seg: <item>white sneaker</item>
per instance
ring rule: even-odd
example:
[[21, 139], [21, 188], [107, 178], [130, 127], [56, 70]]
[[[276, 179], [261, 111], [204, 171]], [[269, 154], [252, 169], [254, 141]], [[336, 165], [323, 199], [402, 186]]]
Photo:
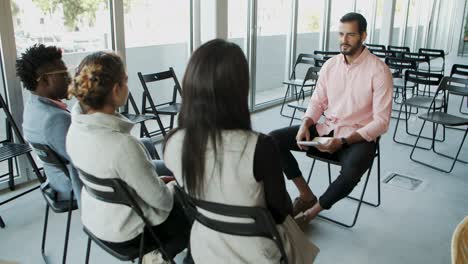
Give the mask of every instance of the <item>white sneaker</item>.
[[162, 255], [158, 250], [153, 250], [155, 251], [152, 251], [143, 256], [142, 264], [168, 264], [171, 262], [164, 260], [164, 259]]

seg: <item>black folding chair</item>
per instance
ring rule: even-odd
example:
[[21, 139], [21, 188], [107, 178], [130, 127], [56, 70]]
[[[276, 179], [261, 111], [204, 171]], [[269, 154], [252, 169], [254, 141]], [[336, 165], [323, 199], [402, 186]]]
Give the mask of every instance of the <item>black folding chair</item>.
[[[139, 124], [140, 124], [140, 138], [147, 137], [147, 138], [151, 138], [151, 136], [146, 125], [145, 124], [146, 121], [151, 120], [157, 120], [155, 116], [156, 115], [145, 115], [141, 114], [131, 93], [129, 92], [128, 98], [123, 110], [121, 113], [124, 116], [134, 123]], [[132, 107], [134, 112], [134, 114], [130, 113], [129, 110], [129, 103]], [[157, 159], [159, 160], [160, 158], [159, 153], [158, 153], [155, 148], [155, 154]]]
[[[409, 89], [413, 90], [415, 85], [411, 83], [405, 83], [403, 79], [404, 73], [407, 70], [416, 70], [417, 66], [416, 61], [410, 59], [406, 59], [397, 57], [386, 57], [385, 60], [386, 65], [393, 71], [392, 76], [393, 74], [393, 84], [394, 90], [393, 101], [395, 104], [399, 104], [402, 102], [398, 100], [401, 95], [401, 100], [403, 100], [403, 89]], [[398, 109], [392, 108], [392, 111], [398, 111]], [[394, 115], [392, 118], [396, 118]]]
[[[373, 160], [369, 168], [363, 188], [359, 198], [348, 196], [346, 197], [350, 199], [358, 202], [354, 216], [354, 217], [350, 225], [345, 223], [319, 214], [319, 217], [330, 221], [337, 224], [348, 228], [352, 228], [356, 224], [359, 214], [361, 207], [362, 203], [375, 207], [379, 207], [381, 203], [381, 193], [380, 182], [381, 178], [380, 155], [380, 136], [376, 142], [376, 151], [373, 159], [377, 158], [377, 201], [378, 202], [374, 203], [364, 200], [364, 197], [374, 162]], [[336, 156], [332, 155], [328, 158], [317, 156], [307, 152], [307, 156], [313, 159], [312, 165], [308, 176], [307, 183], [309, 184], [313, 171], [316, 160], [319, 160], [327, 163], [328, 169], [328, 174], [329, 184], [332, 184], [331, 168], [330, 164], [341, 166], [340, 162]]]
[[[118, 259], [124, 261], [133, 261], [138, 258], [139, 259], [138, 263], [141, 264], [144, 255], [149, 252], [158, 249], [164, 257], [172, 263], [175, 263], [171, 257], [167, 253], [164, 246], [155, 233], [150, 222], [145, 216], [142, 210], [130, 192], [130, 187], [123, 181], [116, 178], [104, 179], [98, 178], [79, 169], [78, 169], [80, 176], [83, 180], [83, 185], [87, 193], [96, 199], [106, 203], [119, 204], [132, 208], [142, 220], [145, 226], [142, 234], [138, 236], [140, 237], [140, 245], [133, 245], [123, 246], [102, 240], [97, 237], [85, 227], [83, 228], [88, 237], [86, 256], [85, 264], [88, 264], [90, 255], [91, 240], [107, 252]], [[149, 246], [145, 244], [145, 235], [149, 235], [155, 243]], [[104, 191], [96, 189], [95, 185], [108, 189], [108, 191]], [[113, 216], [109, 216], [110, 221]]]
[[438, 64], [432, 63], [431, 64], [430, 68], [425, 65], [420, 66], [418, 70], [421, 71], [425, 71], [433, 73], [439, 73], [444, 75], [445, 73], [445, 54], [444, 50], [431, 49], [425, 48], [420, 48], [419, 51], [420, 54], [424, 54], [429, 56], [431, 61], [435, 61], [440, 60], [442, 61], [440, 65], [438, 62]]
[[[468, 79], [464, 79], [448, 77], [444, 77], [441, 82], [432, 100], [427, 113], [417, 116], [421, 119], [424, 120], [410, 155], [411, 160], [442, 172], [450, 173], [453, 169], [457, 160], [467, 165], [467, 162], [459, 159], [458, 158], [468, 132], [468, 118], [461, 117], [446, 113], [447, 112], [450, 94], [460, 95], [460, 92], [463, 92], [465, 96], [468, 96], [468, 91], [463, 86], [468, 86]], [[436, 150], [435, 143], [436, 130], [434, 131], [430, 149], [435, 153], [446, 158], [454, 160], [450, 168], [451, 169], [443, 169], [417, 159], [413, 156], [426, 122], [430, 122], [439, 125], [453, 127], [465, 126], [465, 132], [456, 154], [455, 157], [442, 153]], [[437, 108], [436, 105], [440, 93], [444, 100], [444, 108]]]
[[396, 55], [394, 51], [391, 51], [379, 49], [369, 49], [370, 52], [376, 56], [382, 59], [384, 59], [388, 57], [396, 57]]
[[294, 119], [295, 119], [295, 115], [297, 110], [305, 112], [307, 108], [307, 102], [308, 102], [305, 98], [305, 93], [304, 88], [306, 83], [308, 82], [312, 82], [313, 84], [312, 89], [312, 93], [315, 88], [318, 78], [318, 74], [320, 70], [320, 67], [309, 67], [300, 89], [299, 95], [296, 99], [295, 101], [288, 103], [288, 107], [293, 108], [293, 114], [291, 117], [290, 125], [288, 126], [291, 126]]
[[[154, 115], [160, 129], [149, 133], [152, 136], [160, 135], [161, 134], [165, 137], [168, 130], [172, 130], [174, 123], [174, 118], [180, 110], [180, 103], [177, 103], [177, 94], [181, 95], [181, 87], [174, 71], [172, 67], [166, 71], [143, 75], [141, 72], [138, 72], [138, 76], [142, 85], [144, 91], [142, 99], [142, 114], [144, 115], [149, 114]], [[172, 79], [174, 83], [172, 97], [171, 101], [156, 104], [152, 97], [147, 84], [164, 80], [169, 80], [167, 79]], [[170, 115], [170, 122], [169, 126], [165, 127], [162, 122], [160, 116], [163, 115]], [[148, 101], [149, 107], [147, 104]]]
[[337, 55], [341, 53], [338, 51], [325, 51], [315, 50], [314, 53], [314, 55], [318, 55], [324, 57], [329, 57], [329, 58]]
[[[416, 62], [417, 68], [416, 70], [420, 72], [424, 72], [433, 73], [431, 70], [431, 66], [430, 59], [429, 55], [418, 53], [417, 53], [406, 52], [402, 53], [402, 58], [407, 59], [413, 60]], [[419, 91], [420, 93], [421, 91], [423, 96], [426, 95], [426, 91], [428, 88], [428, 86], [424, 84], [424, 89], [420, 91], [420, 87], [416, 90], [415, 91], [417, 95], [419, 95]], [[431, 96], [430, 86], [429, 85], [429, 90], [427, 96]], [[425, 70], [420, 70], [421, 68], [425, 68]]]
[[[468, 79], [468, 65], [456, 64], [455, 63], [452, 67], [450, 75], [450, 77], [456, 77]], [[466, 115], [468, 112], [465, 112], [461, 109], [463, 109], [463, 102], [467, 97], [462, 95], [462, 99], [460, 103], [459, 112]], [[466, 101], [466, 106], [468, 109], [468, 98]], [[468, 86], [464, 88], [468, 89]]]
[[[439, 74], [435, 74], [426, 72], [422, 72], [407, 70], [405, 73], [405, 87], [403, 90], [403, 100], [401, 103], [393, 136], [393, 142], [409, 146], [413, 146], [413, 144], [401, 141], [396, 138], [397, 133], [400, 119], [404, 108], [405, 118], [402, 119], [405, 120], [405, 130], [408, 135], [415, 136], [415, 137], [419, 135], [409, 131], [409, 125], [408, 121], [412, 113], [411, 108], [422, 109], [430, 109], [433, 98], [425, 96], [421, 96], [415, 95], [409, 98], [407, 97], [406, 92], [407, 89], [406, 84], [410, 82], [415, 85], [414, 90], [418, 89], [419, 85], [435, 86], [439, 86], [440, 83], [444, 75]], [[434, 109], [442, 109], [444, 106], [444, 99], [436, 98], [434, 105]], [[432, 140], [435, 136], [436, 131], [439, 127], [434, 123], [433, 132], [433, 137], [421, 136], [423, 138]], [[441, 142], [445, 141], [445, 128], [443, 125], [443, 135], [442, 139], [434, 139]], [[410, 107], [410, 109], [408, 112], [408, 107]], [[427, 147], [422, 149], [428, 149]]]
[[410, 52], [410, 48], [405, 46], [400, 46], [388, 45], [386, 50], [393, 51], [395, 52], [397, 57], [400, 57], [401, 55], [401, 53], [406, 52]]
[[306, 75], [303, 79], [297, 78], [297, 74], [298, 66], [303, 65], [307, 65], [311, 66], [315, 64], [315, 60], [319, 57], [314, 55], [309, 54], [301, 53], [296, 60], [290, 78], [282, 83], [287, 85], [287, 89], [284, 96], [280, 112], [281, 116], [288, 117], [292, 117], [287, 115], [283, 114], [283, 110], [289, 94], [290, 90], [294, 89], [295, 100], [298, 100], [298, 96], [297, 87], [301, 87], [301, 92], [304, 87], [311, 87], [315, 86], [315, 82], [310, 81], [306, 82]]
[[[275, 222], [269, 211], [265, 208], [259, 207], [255, 207], [235, 206], [199, 200], [191, 197], [183, 190], [179, 186], [175, 186], [175, 194], [177, 198], [182, 205], [186, 214], [208, 228], [218, 232], [237, 236], [258, 237], [264, 237], [273, 240], [281, 253], [281, 263], [288, 264], [288, 259], [284, 247], [283, 242], [276, 227]], [[198, 208], [214, 214], [243, 219], [254, 220], [251, 222], [227, 222], [210, 218], [201, 213]]]
[[[25, 155], [33, 170], [39, 182], [44, 183], [46, 179], [41, 173], [34, 160], [31, 154], [32, 149], [29, 144], [25, 141], [4, 100], [2, 95], [0, 93], [0, 107], [4, 112], [6, 116], [5, 126], [6, 130], [6, 139], [0, 142], [0, 162], [7, 161], [8, 163], [8, 173], [1, 176], [8, 176], [9, 186], [11, 190], [15, 190], [14, 179], [14, 174], [13, 159], [16, 159], [18, 156]], [[1, 202], [0, 201], [0, 206], [10, 202], [18, 198], [39, 188], [41, 186], [39, 185], [10, 198]], [[5, 228], [5, 223], [0, 215], [0, 228]], [[14, 143], [13, 133], [15, 135], [16, 141]]]
[[386, 45], [374, 44], [365, 44], [366, 47], [370, 50], [387, 50], [385, 46]]
[[[78, 206], [74, 196], [73, 189], [70, 193], [70, 199], [67, 201], [56, 201], [55, 193], [47, 183], [43, 183], [40, 188], [46, 203], [45, 215], [41, 248], [41, 253], [43, 258], [46, 263], [48, 262], [45, 253], [45, 246], [48, 222], [49, 208], [50, 208], [56, 213], [68, 213], [67, 218], [67, 223], [65, 235], [64, 250], [63, 252], [62, 263], [66, 263], [69, 235], [72, 211], [78, 209]], [[43, 163], [60, 170], [66, 177], [70, 179], [70, 174], [67, 166], [69, 162], [63, 159], [48, 146], [43, 144], [34, 143], [30, 143], [38, 156]]]

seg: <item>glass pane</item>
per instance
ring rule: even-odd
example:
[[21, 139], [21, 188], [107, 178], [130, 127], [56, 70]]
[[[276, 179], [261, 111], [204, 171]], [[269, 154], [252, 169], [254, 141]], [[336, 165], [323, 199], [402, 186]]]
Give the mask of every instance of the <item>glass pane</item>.
[[255, 104], [259, 104], [280, 98], [284, 95], [286, 89], [282, 84], [284, 77], [286, 61], [286, 50], [287, 34], [289, 27], [289, 14], [291, 11], [291, 0], [258, 0], [257, 26], [256, 65], [255, 100]]
[[416, 52], [421, 48], [426, 47], [425, 42], [427, 26], [428, 19], [430, 19], [433, 2], [432, 0], [425, 0], [419, 2], [418, 7], [420, 14], [419, 12], [419, 17], [417, 20], [417, 33], [416, 46], [414, 47], [414, 51]]
[[[182, 79], [188, 59], [188, 51], [190, 23], [190, 2], [185, 0], [177, 0], [171, 1], [170, 6], [166, 0], [132, 0], [125, 6], [124, 13], [126, 54], [129, 89], [133, 96], [141, 112], [142, 104], [141, 106], [143, 89], [138, 77], [137, 73], [147, 74], [166, 71], [171, 67], [173, 68], [179, 81], [182, 82]], [[148, 85], [152, 97], [156, 104], [166, 102], [172, 100], [173, 86], [172, 80], [166, 80]], [[157, 126], [156, 122], [148, 122], [149, 130], [151, 131], [155, 130]], [[166, 126], [168, 121], [163, 118], [163, 122]], [[130, 108], [131, 113], [134, 110]], [[178, 100], [180, 103], [180, 96]]]
[[458, 53], [462, 55], [463, 56], [468, 50], [468, 9], [465, 5], [465, 10], [466, 10], [463, 27], [461, 42]]
[[245, 42], [247, 33], [248, 9], [248, 0], [238, 0], [232, 1], [232, 0], [228, 2], [228, 40], [233, 42], [240, 46], [245, 52]]
[[299, 0], [298, 3], [297, 33], [297, 50], [296, 54], [304, 53], [308, 53], [313, 54], [313, 50], [319, 50], [321, 46], [320, 41], [320, 33], [322, 28], [322, 24], [324, 11], [324, 1], [320, 0]]
[[383, 7], [384, 1], [382, 0], [377, 0], [375, 23], [375, 27], [373, 31], [372, 41], [377, 44], [381, 44], [380, 41], [380, 34], [382, 26], [383, 15], [384, 11]]
[[373, 12], [374, 4], [373, 2], [377, 1], [375, 0], [357, 0], [356, 3], [356, 12], [362, 14], [365, 18], [367, 22], [367, 32], [368, 34], [366, 43], [373, 43], [378, 44], [378, 42], [372, 41], [371, 40], [372, 36], [374, 33], [371, 27], [372, 27], [371, 21]]
[[[99, 50], [107, 50], [111, 49], [111, 43], [109, 3], [105, 0], [83, 1], [49, 0], [11, 0], [15, 35], [16, 47], [18, 55], [25, 51], [29, 47], [37, 43], [56, 46], [62, 49], [63, 53], [63, 59], [68, 68], [72, 72], [82, 59], [85, 56], [91, 52]], [[26, 101], [30, 93], [23, 89], [24, 97]], [[68, 105], [72, 105], [75, 101], [65, 101]]]
[[418, 25], [418, 14], [419, 6], [416, 5], [416, 0], [410, 0], [408, 14], [408, 18], [406, 27], [405, 38], [404, 46], [408, 46], [412, 51], [413, 49], [413, 36], [415, 32], [415, 29]]
[[330, 32], [329, 37], [329, 46], [328, 50], [333, 51], [339, 51], [340, 44], [339, 43], [339, 30], [340, 20], [342, 16], [348, 13], [353, 11], [352, 1], [332, 0], [331, 5], [330, 27], [329, 32]]
[[402, 31], [402, 26], [403, 26], [406, 14], [405, 13], [405, 9], [408, 2], [408, 0], [397, 0], [396, 3], [395, 7], [394, 20], [393, 31], [392, 36], [391, 45], [398, 46], [402, 45], [401, 44], [402, 38], [401, 39]]

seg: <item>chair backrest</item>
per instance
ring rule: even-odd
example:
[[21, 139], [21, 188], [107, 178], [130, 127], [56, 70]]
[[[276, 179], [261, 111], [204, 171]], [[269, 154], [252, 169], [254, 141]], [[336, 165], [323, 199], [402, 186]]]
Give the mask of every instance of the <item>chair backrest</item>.
[[[266, 208], [256, 207], [235, 206], [199, 200], [189, 196], [181, 187], [175, 185], [175, 194], [188, 216], [195, 218], [199, 223], [215, 231], [232, 235], [258, 237], [264, 237], [273, 240], [280, 250], [282, 258], [282, 263], [288, 263], [287, 256], [285, 252], [284, 246], [274, 221], [270, 213]], [[204, 215], [198, 211], [198, 208], [202, 209], [213, 214], [242, 219], [248, 219], [252, 221], [240, 223], [232, 221], [228, 222], [213, 219]]]
[[386, 59], [384, 58], [388, 57], [396, 57], [396, 53], [393, 51], [377, 49], [369, 49], [370, 52], [376, 56], [380, 58]]
[[63, 172], [66, 176], [66, 177], [70, 178], [69, 170], [68, 170], [67, 166], [70, 162], [62, 158], [53, 150], [47, 145], [43, 144], [35, 143], [30, 143], [40, 160], [44, 163], [52, 167], [54, 167], [58, 169]]
[[368, 47], [368, 49], [377, 50], [386, 50], [386, 49], [385, 45], [375, 44], [365, 44], [366, 47]]
[[394, 70], [393, 76], [396, 77], [401, 77], [404, 71], [407, 70], [416, 70], [417, 68], [417, 62], [411, 59], [406, 59], [398, 57], [386, 57], [385, 60], [386, 65], [391, 69]]
[[388, 50], [398, 52], [410, 52], [410, 48], [405, 46], [398, 46], [388, 45]]
[[454, 77], [455, 76], [468, 78], [468, 65], [456, 64], [455, 63], [452, 67], [450, 75], [450, 77]]
[[438, 91], [441, 90], [446, 91], [449, 93], [454, 92], [458, 92], [461, 86], [462, 87], [467, 87], [468, 85], [468, 79], [464, 78], [446, 77], [448, 76], [444, 77], [439, 86]]
[[314, 66], [316, 58], [317, 59], [321, 59], [317, 56], [312, 54], [303, 53], [300, 53], [297, 58], [295, 63], [293, 67], [293, 71], [291, 73], [291, 79], [295, 79], [296, 78], [296, 74], [297, 66], [301, 64], [310, 65]]
[[420, 54], [425, 54], [430, 56], [430, 58], [442, 58], [444, 61], [445, 63], [445, 51], [443, 50], [432, 49], [424, 48], [420, 48], [419, 51]]
[[[170, 67], [169, 70], [150, 74], [143, 74], [140, 72], [138, 72], [138, 76], [144, 91], [143, 92], [143, 110], [147, 108], [146, 105], [146, 100], [148, 100], [150, 106], [155, 108], [158, 106], [170, 104], [175, 104], [177, 101], [177, 92], [181, 97], [181, 88], [180, 84], [172, 67]], [[172, 97], [172, 101], [164, 102], [156, 104], [153, 99], [148, 88], [147, 83], [150, 83], [169, 79], [173, 79], [174, 83]]]
[[444, 76], [442, 74], [438, 74], [427, 72], [423, 72], [411, 70], [407, 70], [405, 73], [404, 77], [404, 81], [405, 87], [406, 88], [408, 84], [408, 82], [412, 82], [413, 83], [418, 87], [418, 85], [439, 86]]
[[338, 51], [323, 51], [315, 50], [314, 53], [314, 55], [318, 55], [332, 57], [339, 54], [341, 53]]
[[[4, 99], [0, 92], [0, 107], [4, 112], [6, 116], [6, 127], [7, 141], [13, 142], [12, 134], [12, 130], [16, 137], [16, 140], [21, 144], [27, 144], [20, 130], [10, 112], [8, 106], [4, 100]], [[31, 153], [27, 153], [29, 162], [33, 166], [33, 170], [36, 175], [36, 176], [41, 183], [45, 182], [46, 178], [40, 173], [34, 160], [30, 154]]]
[[[141, 208], [138, 204], [136, 200], [133, 196], [130, 191], [130, 187], [126, 183], [120, 179], [116, 178], [112, 178], [106, 179], [98, 178], [90, 174], [85, 172], [79, 168], [77, 168], [80, 175], [83, 180], [83, 185], [89, 195], [93, 197], [98, 200], [108, 203], [116, 204], [120, 204], [132, 208], [142, 220], [144, 222], [146, 230], [149, 231], [150, 235], [159, 246], [159, 249], [164, 256], [170, 258], [164, 249], [163, 245], [154, 232], [152, 228], [151, 224], [144, 214]], [[106, 191], [100, 190], [94, 188], [88, 183], [101, 187], [105, 187]]]

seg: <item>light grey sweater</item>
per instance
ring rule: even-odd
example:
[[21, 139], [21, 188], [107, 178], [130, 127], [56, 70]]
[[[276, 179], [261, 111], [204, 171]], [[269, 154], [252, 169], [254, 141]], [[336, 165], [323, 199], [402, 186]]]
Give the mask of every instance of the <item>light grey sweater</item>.
[[[88, 114], [81, 114], [81, 109], [77, 103], [72, 110], [72, 121], [67, 138], [66, 143], [68, 153], [76, 167], [98, 178], [120, 178], [128, 184], [142, 209], [145, 215], [153, 225], [157, 225], [165, 221], [173, 207], [173, 197], [167, 186], [159, 179], [147, 153], [140, 141], [129, 133], [135, 124], [119, 114], [111, 115], [100, 113]], [[123, 242], [134, 238], [142, 232], [144, 224], [135, 212], [128, 207], [123, 205], [107, 203], [91, 197], [84, 188], [82, 194], [82, 210], [81, 214], [83, 225], [89, 229], [92, 233], [101, 239], [112, 242]], [[83, 181], [85, 185], [90, 183]]]

